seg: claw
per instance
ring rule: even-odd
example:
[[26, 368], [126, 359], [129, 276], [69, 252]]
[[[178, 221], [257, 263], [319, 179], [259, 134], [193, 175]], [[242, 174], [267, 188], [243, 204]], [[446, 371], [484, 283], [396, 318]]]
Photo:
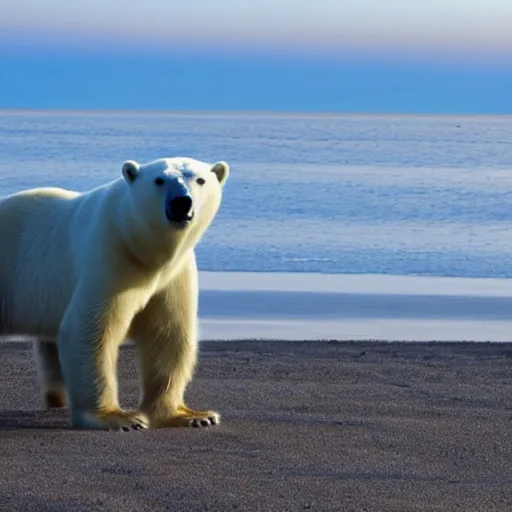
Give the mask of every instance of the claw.
[[204, 427], [208, 427], [217, 423], [213, 417], [208, 417], [210, 418], [201, 418], [191, 419], [189, 422], [189, 426], [196, 428]]

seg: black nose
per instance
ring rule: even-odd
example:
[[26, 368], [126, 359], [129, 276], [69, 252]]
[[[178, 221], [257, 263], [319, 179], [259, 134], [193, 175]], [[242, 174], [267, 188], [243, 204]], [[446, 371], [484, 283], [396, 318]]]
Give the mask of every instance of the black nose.
[[178, 221], [191, 220], [190, 212], [192, 207], [192, 198], [187, 195], [183, 195], [172, 199], [169, 204], [173, 219], [174, 220]]

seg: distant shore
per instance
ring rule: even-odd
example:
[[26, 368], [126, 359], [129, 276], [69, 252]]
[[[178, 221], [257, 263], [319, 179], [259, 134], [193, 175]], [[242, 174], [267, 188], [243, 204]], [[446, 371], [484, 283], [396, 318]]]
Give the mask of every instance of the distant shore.
[[[102, 511], [134, 510], [147, 511], [181, 510], [194, 511], [295, 511], [300, 510], [359, 511], [508, 511], [512, 509], [512, 345], [504, 343], [309, 342], [249, 341], [202, 342], [197, 373], [186, 394], [189, 407], [217, 409], [224, 416], [221, 425], [207, 430], [183, 429], [126, 433], [77, 431], [70, 429], [66, 412], [41, 411], [29, 343], [0, 342], [0, 355], [4, 368], [0, 398], [0, 510], [37, 511], [55, 510]], [[122, 347], [120, 366], [120, 394], [123, 405], [134, 406], [139, 398], [133, 347]]]
[[260, 272], [200, 272], [200, 291], [201, 339], [315, 339], [433, 341], [512, 341], [512, 280], [505, 278], [478, 278], [361, 274], [332, 274]]

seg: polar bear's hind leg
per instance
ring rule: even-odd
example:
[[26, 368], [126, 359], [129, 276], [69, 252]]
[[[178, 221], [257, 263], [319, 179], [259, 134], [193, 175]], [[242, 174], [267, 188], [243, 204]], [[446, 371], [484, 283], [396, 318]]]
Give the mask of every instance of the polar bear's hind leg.
[[66, 406], [66, 397], [64, 380], [62, 375], [57, 345], [55, 340], [46, 339], [35, 340], [33, 347], [39, 381], [42, 394], [44, 407], [48, 409], [55, 408], [62, 408]]

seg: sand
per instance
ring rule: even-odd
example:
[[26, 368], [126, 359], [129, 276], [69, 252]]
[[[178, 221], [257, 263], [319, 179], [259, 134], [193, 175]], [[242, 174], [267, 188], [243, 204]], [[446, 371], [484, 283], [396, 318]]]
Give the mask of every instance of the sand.
[[[289, 511], [312, 510], [367, 511], [512, 511], [512, 348], [511, 344], [455, 343], [305, 342], [236, 341], [230, 342], [202, 342], [199, 367], [186, 395], [189, 406], [215, 408], [223, 414], [222, 425], [208, 429], [180, 429], [137, 432], [91, 432], [70, 429], [66, 412], [45, 412], [39, 408], [34, 366], [28, 343], [0, 343], [0, 355], [4, 369], [1, 379], [0, 410], [0, 510], [4, 511]], [[122, 404], [135, 405], [138, 395], [133, 347], [122, 347], [120, 367]]]

